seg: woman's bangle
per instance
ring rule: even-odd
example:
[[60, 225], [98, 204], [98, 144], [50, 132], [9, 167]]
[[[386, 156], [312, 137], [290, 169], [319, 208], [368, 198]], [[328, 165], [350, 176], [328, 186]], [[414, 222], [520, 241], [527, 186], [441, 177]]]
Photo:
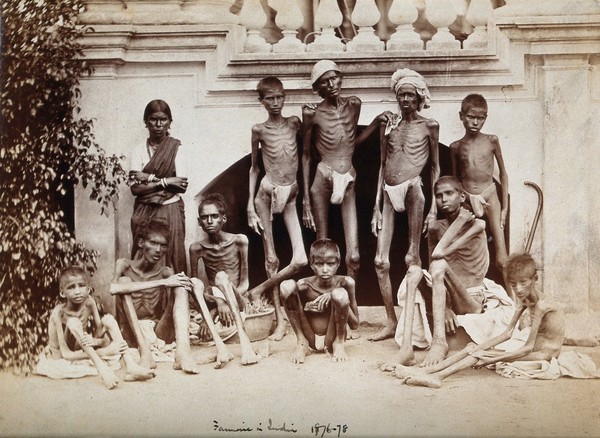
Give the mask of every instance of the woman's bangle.
[[148, 183], [150, 183], [156, 180], [157, 179], [155, 175], [156, 174], [150, 174], [147, 179]]
[[166, 190], [167, 186], [166, 178], [162, 178], [160, 179], [160, 183]]

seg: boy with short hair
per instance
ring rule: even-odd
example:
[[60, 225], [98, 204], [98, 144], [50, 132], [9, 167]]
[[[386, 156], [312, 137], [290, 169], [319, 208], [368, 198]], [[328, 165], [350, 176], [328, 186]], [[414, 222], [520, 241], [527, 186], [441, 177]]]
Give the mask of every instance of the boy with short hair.
[[[249, 175], [249, 197], [247, 210], [249, 226], [262, 237], [265, 256], [265, 268], [270, 281], [262, 283], [248, 293], [251, 300], [259, 299], [263, 292], [271, 288], [277, 323], [274, 333], [268, 339], [280, 341], [285, 333], [285, 322], [280, 302], [278, 285], [282, 281], [291, 277], [308, 264], [302, 237], [302, 233], [296, 209], [296, 199], [298, 192], [297, 174], [298, 166], [298, 150], [296, 137], [302, 123], [297, 116], [283, 117], [282, 112], [285, 99], [285, 92], [281, 82], [277, 77], [270, 76], [262, 79], [257, 86], [259, 100], [268, 112], [268, 118], [265, 122], [252, 126], [252, 163]], [[278, 272], [279, 262], [275, 249], [272, 222], [274, 214], [282, 214], [292, 245], [292, 259], [289, 265]], [[266, 174], [261, 181], [255, 198], [256, 185], [259, 173], [258, 158], [259, 146], [262, 150], [262, 155]]]
[[[332, 60], [321, 60], [314, 65], [311, 75], [312, 88], [324, 99], [316, 105], [306, 105], [303, 109], [303, 151], [302, 162], [304, 195], [303, 204], [303, 222], [306, 227], [316, 231], [318, 240], [328, 237], [328, 217], [330, 204], [341, 204], [341, 209], [346, 247], [345, 261], [348, 275], [355, 280], [358, 273], [360, 260], [358, 242], [358, 232], [355, 187], [356, 173], [352, 163], [352, 158], [356, 144], [356, 131], [361, 109], [361, 101], [357, 96], [341, 97], [342, 75], [338, 66]], [[314, 146], [320, 160], [311, 186], [310, 175], [313, 132], [315, 140]]]
[[346, 330], [346, 324], [352, 329], [357, 329], [359, 324], [358, 311], [355, 295], [355, 283], [351, 276], [336, 275], [340, 262], [340, 253], [339, 248], [331, 239], [319, 239], [312, 244], [310, 250], [310, 265], [316, 275], [296, 281], [287, 279], [280, 286], [284, 308], [297, 338], [297, 346], [292, 358], [293, 363], [303, 363], [309, 348], [317, 350], [316, 339], [324, 335], [324, 351], [331, 356], [333, 362], [346, 361], [348, 357], [345, 350]]
[[236, 325], [241, 348], [241, 364], [246, 365], [257, 363], [258, 358], [245, 331], [240, 312], [248, 301], [248, 238], [243, 234], [233, 234], [223, 231], [223, 227], [227, 220], [227, 206], [222, 194], [208, 194], [202, 199], [198, 207], [199, 225], [206, 234], [205, 238], [190, 245], [189, 251], [195, 296], [199, 302], [203, 311], [204, 320], [208, 327], [220, 353], [217, 359], [217, 366], [232, 359], [215, 329], [207, 304], [217, 309], [221, 323], [225, 326]]
[[154, 375], [153, 371], [137, 364], [128, 352], [128, 346], [121, 333], [118, 324], [112, 315], [108, 314], [101, 317], [95, 300], [90, 296], [91, 290], [88, 273], [80, 267], [75, 266], [64, 269], [59, 278], [60, 296], [64, 301], [58, 304], [53, 310], [50, 317], [48, 329], [50, 355], [52, 359], [65, 359], [71, 361], [89, 358], [93, 363], [107, 388], [112, 389], [117, 386], [119, 380], [115, 374], [102, 358], [117, 355], [122, 356], [127, 368], [126, 381], [151, 379]]
[[[472, 210], [476, 217], [486, 217], [490, 227], [495, 249], [496, 263], [501, 272], [507, 257], [507, 250], [503, 230], [506, 222], [508, 211], [508, 179], [502, 155], [500, 144], [497, 136], [481, 133], [482, 129], [487, 117], [488, 107], [484, 97], [477, 94], [470, 94], [463, 99], [459, 116], [465, 128], [465, 135], [459, 140], [450, 144], [453, 173], [460, 180]], [[493, 177], [494, 167], [494, 159], [498, 166], [502, 197], [501, 202], [498, 198]]]
[[[473, 366], [480, 367], [499, 362], [528, 361], [550, 360], [559, 356], [565, 333], [564, 313], [557, 304], [538, 289], [536, 283], [537, 277], [535, 260], [528, 254], [512, 255], [505, 264], [505, 276], [507, 285], [513, 294], [517, 295], [518, 307], [509, 325], [503, 333], [479, 345], [471, 343], [464, 349], [436, 365], [421, 371], [403, 367], [396, 367], [396, 375], [410, 385], [426, 386], [439, 388], [443, 379], [459, 371]], [[491, 349], [499, 344], [511, 338], [512, 333], [527, 308], [531, 317], [531, 328], [525, 344], [520, 348], [511, 352], [505, 352]]]
[[[457, 327], [456, 314], [482, 313], [485, 298], [482, 285], [489, 266], [489, 256], [484, 221], [475, 218], [472, 213], [462, 207], [465, 197], [460, 181], [455, 177], [443, 176], [434, 184], [435, 201], [441, 218], [429, 224], [428, 241], [430, 260], [429, 272], [432, 278], [433, 333], [431, 349], [421, 366], [432, 366], [444, 359], [448, 350], [446, 339], [446, 331], [454, 333]], [[416, 284], [408, 282], [406, 288], [417, 288]], [[409, 341], [407, 347], [412, 348]]]
[[192, 290], [192, 283], [184, 273], [175, 274], [172, 268], [164, 265], [164, 256], [167, 249], [170, 235], [166, 224], [153, 219], [140, 228], [137, 245], [139, 255], [135, 260], [121, 259], [116, 261], [114, 278], [111, 283], [110, 294], [117, 295], [116, 304], [116, 314], [126, 340], [133, 346], [138, 347], [140, 354], [140, 363], [149, 368], [156, 368], [149, 345], [142, 331], [139, 320], [152, 320], [156, 324], [155, 329], [157, 337], [168, 343], [176, 341], [175, 361], [173, 367], [196, 375], [201, 369], [192, 357], [188, 329], [190, 316], [189, 309], [188, 292]]

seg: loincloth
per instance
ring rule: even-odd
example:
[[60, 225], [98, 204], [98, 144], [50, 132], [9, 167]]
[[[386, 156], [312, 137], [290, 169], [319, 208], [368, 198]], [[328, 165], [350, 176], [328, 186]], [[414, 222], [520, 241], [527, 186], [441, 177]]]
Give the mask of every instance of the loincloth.
[[485, 189], [481, 194], [471, 194], [465, 190], [465, 194], [466, 194], [468, 198], [474, 214], [478, 218], [483, 216], [485, 208], [489, 207], [489, 203], [486, 201], [485, 197], [489, 194], [491, 190], [495, 190], [495, 184], [493, 183]]
[[394, 186], [390, 186], [384, 183], [384, 190], [387, 194], [390, 201], [395, 211], [400, 213], [406, 210], [405, 201], [406, 196], [409, 188], [413, 185], [418, 184], [422, 185], [421, 177], [418, 175], [410, 179]]
[[273, 214], [277, 214], [282, 213], [286, 206], [294, 202], [296, 196], [291, 196], [291, 192], [297, 193], [296, 189], [297, 187], [297, 182], [295, 181], [291, 184], [287, 186], [277, 185], [273, 183], [265, 176], [262, 180], [259, 189], [270, 195], [271, 202], [270, 205], [270, 219], [273, 220]]
[[352, 166], [349, 171], [343, 174], [338, 173], [326, 164], [320, 161], [317, 166], [317, 170], [321, 173], [324, 178], [332, 182], [332, 192], [330, 200], [331, 203], [338, 205], [342, 203], [347, 187], [354, 179], [352, 173], [356, 174]]
[[467, 291], [471, 297], [473, 299], [482, 306], [482, 310], [487, 300], [483, 284], [482, 286], [477, 286], [469, 288], [467, 288]]

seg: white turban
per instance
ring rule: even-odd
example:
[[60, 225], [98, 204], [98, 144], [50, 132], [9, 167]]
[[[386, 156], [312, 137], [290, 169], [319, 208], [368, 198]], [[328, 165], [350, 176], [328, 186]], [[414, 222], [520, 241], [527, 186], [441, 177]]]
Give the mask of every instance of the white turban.
[[422, 75], [415, 71], [405, 68], [399, 69], [391, 76], [391, 88], [396, 94], [401, 86], [406, 84], [414, 86], [420, 99], [419, 111], [425, 108], [429, 108], [429, 103], [431, 99], [427, 85]]
[[336, 63], [330, 60], [325, 59], [319, 61], [314, 65], [311, 73], [311, 77], [310, 81], [314, 88], [316, 83], [321, 76], [325, 73], [329, 71], [334, 71], [340, 73], [339, 68]]

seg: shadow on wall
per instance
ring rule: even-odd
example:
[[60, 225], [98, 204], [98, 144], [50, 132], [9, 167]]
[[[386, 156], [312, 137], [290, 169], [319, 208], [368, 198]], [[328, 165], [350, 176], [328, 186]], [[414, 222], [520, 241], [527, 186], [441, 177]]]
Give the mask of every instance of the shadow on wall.
[[[359, 244], [361, 261], [357, 284], [357, 300], [359, 305], [382, 305], [378, 284], [373, 262], [376, 251], [376, 238], [371, 231], [371, 220], [376, 190], [380, 159], [379, 134], [377, 130], [360, 146], [355, 150], [353, 161], [357, 172], [356, 187], [356, 197], [358, 217]], [[246, 234], [249, 239], [249, 269], [250, 287], [257, 285], [266, 279], [262, 238], [248, 227], [246, 211], [248, 199], [248, 174], [252, 159], [249, 154], [231, 166], [205, 186], [196, 196], [197, 200], [210, 193], [222, 193], [228, 204], [228, 220], [224, 229], [229, 232]], [[408, 246], [408, 223], [406, 213], [396, 214], [395, 230], [390, 253], [392, 289], [396, 290], [406, 272], [404, 259]], [[281, 269], [289, 263], [292, 255], [291, 244], [281, 215], [275, 215], [273, 222], [273, 232]], [[329, 222], [330, 237], [340, 245], [342, 257], [339, 273], [346, 273], [344, 262], [345, 248], [340, 206], [331, 206]], [[450, 150], [441, 143], [439, 147], [441, 175], [451, 175]], [[490, 254], [490, 267], [487, 277], [501, 283], [501, 276], [495, 266], [493, 242], [488, 239]], [[427, 166], [423, 174], [423, 189], [426, 198], [425, 215], [430, 207], [431, 179], [429, 169]], [[304, 242], [307, 252], [315, 238], [315, 233], [303, 227]], [[301, 198], [303, 193], [300, 166], [299, 167], [298, 178], [300, 190], [297, 200], [298, 215], [301, 222], [302, 214]], [[421, 256], [425, 269], [428, 264], [427, 241], [424, 237], [421, 243]], [[312, 270], [308, 267], [296, 277], [299, 278], [312, 275]], [[312, 157], [311, 181], [314, 175], [317, 161]], [[259, 153], [260, 171], [259, 181], [265, 173]], [[358, 132], [362, 131], [365, 127], [359, 125]], [[504, 234], [508, 236], [508, 222]]]

